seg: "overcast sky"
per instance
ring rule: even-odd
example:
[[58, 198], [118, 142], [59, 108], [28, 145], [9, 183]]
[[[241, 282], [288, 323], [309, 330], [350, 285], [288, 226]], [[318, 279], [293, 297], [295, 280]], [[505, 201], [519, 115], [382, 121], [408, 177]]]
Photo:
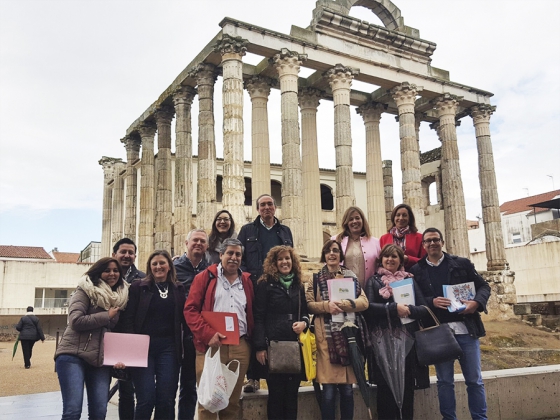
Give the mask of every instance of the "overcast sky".
[[[316, 0], [51, 0], [0, 0], [0, 244], [37, 246], [77, 253], [93, 240], [100, 241], [103, 177], [98, 161], [102, 156], [127, 158], [120, 140], [129, 126], [161, 94], [196, 55], [220, 31], [219, 22], [226, 16], [288, 34], [292, 25], [308, 27]], [[422, 38], [438, 44], [431, 65], [450, 71], [451, 80], [495, 93], [491, 103], [498, 106], [491, 127], [500, 203], [553, 190], [560, 187], [560, 0], [393, 0], [401, 10], [406, 25], [419, 29]], [[468, 219], [481, 214], [476, 145], [471, 117], [465, 117], [457, 131]], [[401, 201], [398, 125], [393, 116], [385, 114], [381, 122], [382, 159], [392, 159], [395, 182], [395, 204]], [[320, 167], [334, 168], [332, 102], [322, 101], [319, 110]], [[280, 120], [278, 91], [273, 91], [269, 103], [272, 161], [280, 163]], [[352, 111], [354, 170], [365, 171], [363, 120]], [[422, 152], [440, 146], [435, 133], [423, 122], [419, 137]], [[216, 136], [218, 153], [221, 157], [221, 79], [216, 84]], [[245, 103], [245, 159], [250, 160], [250, 102]], [[382, 24], [371, 11], [358, 7], [350, 15], [375, 24]], [[197, 138], [197, 102], [193, 106], [193, 139]], [[355, 89], [373, 91], [376, 87], [357, 83]], [[245, 60], [253, 65], [261, 58], [248, 55]], [[303, 67], [302, 76], [311, 72]]]

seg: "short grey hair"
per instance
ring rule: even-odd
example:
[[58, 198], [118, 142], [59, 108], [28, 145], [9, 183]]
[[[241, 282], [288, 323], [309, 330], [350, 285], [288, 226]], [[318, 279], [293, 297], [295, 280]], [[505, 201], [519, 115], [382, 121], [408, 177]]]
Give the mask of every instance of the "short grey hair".
[[207, 242], [208, 240], [208, 236], [205, 230], [197, 228], [192, 230], [187, 234], [187, 239], [185, 240], [189, 241], [191, 238], [192, 234], [199, 232], [204, 233], [206, 237]]
[[223, 254], [229, 246], [240, 246], [243, 254], [244, 249], [243, 245], [238, 239], [230, 238], [226, 238], [222, 243], [219, 248], [220, 255], [221, 254]]

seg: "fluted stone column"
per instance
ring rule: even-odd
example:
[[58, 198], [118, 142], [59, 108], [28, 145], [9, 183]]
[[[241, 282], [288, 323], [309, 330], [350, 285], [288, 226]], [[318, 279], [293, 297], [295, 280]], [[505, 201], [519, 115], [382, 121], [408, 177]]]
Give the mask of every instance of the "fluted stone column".
[[299, 254], [305, 253], [303, 246], [303, 224], [302, 215], [303, 211], [302, 204], [302, 171], [300, 151], [300, 139], [298, 109], [298, 75], [301, 63], [308, 57], [282, 48], [280, 53], [276, 55], [271, 59], [279, 75], [281, 94], [282, 175], [282, 220], [284, 224], [291, 228], [294, 239], [294, 245]]
[[223, 85], [222, 94], [223, 116], [223, 144], [224, 156], [222, 190], [223, 194], [222, 204], [224, 208], [229, 210], [235, 221], [242, 224], [246, 217], [244, 207], [245, 197], [244, 164], [243, 157], [243, 134], [244, 130], [243, 119], [243, 78], [242, 69], [243, 65], [242, 58], [245, 54], [247, 41], [224, 34], [214, 49], [222, 55]]
[[482, 104], [471, 107], [470, 114], [473, 120], [477, 142], [479, 170], [479, 178], [481, 193], [481, 201], [486, 242], [487, 270], [492, 271], [503, 270], [507, 268], [508, 264], [506, 260], [497, 187], [490, 131], [490, 117], [497, 107], [485, 104]]
[[434, 104], [439, 120], [439, 133], [442, 144], [441, 160], [442, 182], [442, 192], [444, 199], [444, 218], [446, 235], [445, 239], [447, 252], [466, 258], [470, 257], [466, 218], [465, 202], [459, 162], [459, 152], [457, 142], [456, 125], [455, 118], [458, 102], [462, 98], [455, 95], [446, 94], [434, 100]]
[[386, 230], [388, 230], [392, 227], [391, 216], [394, 206], [393, 185], [392, 164], [392, 160], [383, 160], [382, 165], [383, 177], [385, 212]]
[[158, 109], [155, 113], [157, 128], [158, 150], [156, 163], [157, 185], [156, 195], [155, 234], [155, 248], [159, 250], [166, 250], [171, 253], [172, 239], [172, 174], [171, 151], [171, 124], [174, 114], [174, 108], [167, 106]]
[[366, 133], [366, 184], [367, 196], [368, 218], [369, 225], [373, 236], [379, 237], [386, 232], [385, 196], [384, 189], [379, 126], [381, 115], [387, 107], [387, 105], [373, 102], [369, 102], [360, 106], [356, 109], [357, 113], [361, 115], [364, 121]]
[[124, 236], [131, 239], [136, 243], [137, 241], [136, 233], [137, 221], [136, 215], [137, 211], [137, 171], [134, 165], [139, 158], [139, 153], [141, 144], [141, 140], [137, 137], [128, 136], [120, 140], [125, 146], [127, 157], [126, 191], [125, 219], [124, 224]]
[[115, 163], [114, 169], [113, 197], [111, 223], [111, 246], [123, 237], [124, 231], [124, 182], [126, 175], [126, 165], [121, 161]]
[[122, 161], [120, 159], [103, 156], [98, 163], [102, 166], [104, 174], [103, 189], [103, 202], [102, 225], [101, 253], [101, 257], [106, 257], [111, 255], [112, 240], [111, 233], [112, 204], [113, 200], [113, 182], [115, 170], [115, 164]]
[[142, 140], [141, 159], [140, 200], [140, 208], [139, 215], [140, 219], [139, 226], [137, 261], [137, 267], [142, 270], [145, 270], [148, 256], [154, 251], [155, 192], [154, 183], [155, 183], [154, 160], [154, 138], [156, 131], [156, 125], [152, 122], [141, 124], [138, 130]]
[[304, 248], [309, 258], [320, 258], [321, 251], [323, 243], [322, 224], [321, 195], [320, 178], [317, 139], [317, 123], [316, 118], [317, 110], [322, 93], [316, 89], [305, 88], [299, 94], [299, 102], [301, 115], [302, 133], [302, 167], [304, 219]]
[[402, 194], [404, 203], [409, 204], [414, 213], [417, 227], [419, 231], [423, 231], [425, 227], [425, 216], [422, 204], [423, 203], [421, 185], [421, 177], [419, 151], [415, 128], [415, 112], [414, 108], [416, 96], [423, 88], [404, 81], [401, 85], [397, 86], [391, 90], [392, 96], [397, 105], [399, 114], [399, 132], [401, 143]]
[[216, 68], [213, 64], [202, 63], [196, 67], [190, 76], [196, 78], [199, 104], [199, 108], [198, 123], [199, 127], [198, 150], [198, 169], [197, 192], [197, 219], [196, 224], [199, 228], [203, 228], [210, 232], [212, 222], [216, 212], [216, 152], [214, 126], [215, 125], [213, 100], [214, 92], [214, 86], [217, 76]]
[[[263, 194], [271, 194], [270, 163], [270, 152], [268, 122], [268, 113], [267, 106], [270, 89], [274, 84], [274, 80], [259, 76], [255, 76], [246, 83], [246, 87], [252, 102], [252, 190], [253, 201]], [[252, 205], [253, 211], [253, 217], [257, 216], [258, 212], [255, 205]]]
[[189, 86], [181, 86], [173, 95], [176, 118], [175, 130], [176, 136], [174, 197], [174, 231], [173, 246], [175, 254], [180, 254], [183, 249], [187, 234], [191, 229], [192, 209], [193, 205], [192, 200], [193, 179], [192, 160], [192, 138], [191, 115], [191, 107], [196, 90]]
[[338, 64], [334, 67], [326, 72], [333, 93], [334, 113], [334, 139], [336, 155], [336, 216], [337, 228], [340, 229], [343, 215], [347, 208], [355, 204], [354, 180], [353, 176], [352, 159], [352, 145], [351, 128], [350, 105], [350, 89], [354, 75], [357, 74], [357, 70]]

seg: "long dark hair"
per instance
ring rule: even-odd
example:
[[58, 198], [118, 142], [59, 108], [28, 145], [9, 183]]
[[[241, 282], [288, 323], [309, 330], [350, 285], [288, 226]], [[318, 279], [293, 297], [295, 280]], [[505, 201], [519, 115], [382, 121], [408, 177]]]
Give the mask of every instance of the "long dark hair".
[[120, 287], [123, 283], [123, 271], [122, 267], [117, 259], [110, 257], [105, 257], [100, 259], [91, 266], [83, 275], [87, 275], [94, 285], [94, 286], [98, 286], [102, 280], [101, 275], [107, 268], [111, 262], [115, 263], [119, 271], [120, 275], [118, 281], [114, 287]]
[[406, 209], [408, 213], [409, 221], [409, 229], [411, 233], [417, 233], [418, 230], [415, 223], [415, 219], [414, 214], [410, 206], [406, 204], [403, 203], [396, 206], [393, 210], [391, 214], [391, 220], [393, 228], [395, 225], [395, 219], [397, 211], [402, 208]]
[[216, 226], [216, 222], [218, 218], [221, 214], [226, 213], [230, 219], [230, 227], [226, 234], [226, 238], [230, 238], [235, 231], [235, 223], [233, 218], [231, 214], [228, 210], [222, 210], [217, 212], [212, 223], [211, 233], [210, 233], [209, 237], [208, 250], [214, 250], [220, 241], [220, 234]]
[[147, 261], [146, 276], [146, 280], [155, 283], [155, 282], [151, 268], [151, 262], [154, 257], [159, 256], [163, 256], [167, 261], [170, 268], [167, 277], [166, 281], [170, 282], [174, 284], [177, 283], [177, 279], [175, 267], [173, 263], [172, 258], [169, 253], [165, 250], [155, 250], [149, 257]]

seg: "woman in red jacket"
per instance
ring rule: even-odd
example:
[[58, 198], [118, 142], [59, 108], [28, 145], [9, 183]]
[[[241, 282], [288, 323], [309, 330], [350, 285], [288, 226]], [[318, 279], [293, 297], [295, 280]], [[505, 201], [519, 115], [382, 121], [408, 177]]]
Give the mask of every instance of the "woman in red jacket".
[[393, 209], [391, 216], [391, 221], [393, 226], [388, 233], [381, 236], [380, 241], [381, 248], [388, 244], [393, 244], [397, 245], [403, 249], [405, 256], [404, 264], [406, 269], [410, 268], [418, 262], [426, 253], [422, 245], [422, 234], [418, 232], [415, 223], [415, 218], [413, 213], [411, 207], [406, 204], [400, 204]]

